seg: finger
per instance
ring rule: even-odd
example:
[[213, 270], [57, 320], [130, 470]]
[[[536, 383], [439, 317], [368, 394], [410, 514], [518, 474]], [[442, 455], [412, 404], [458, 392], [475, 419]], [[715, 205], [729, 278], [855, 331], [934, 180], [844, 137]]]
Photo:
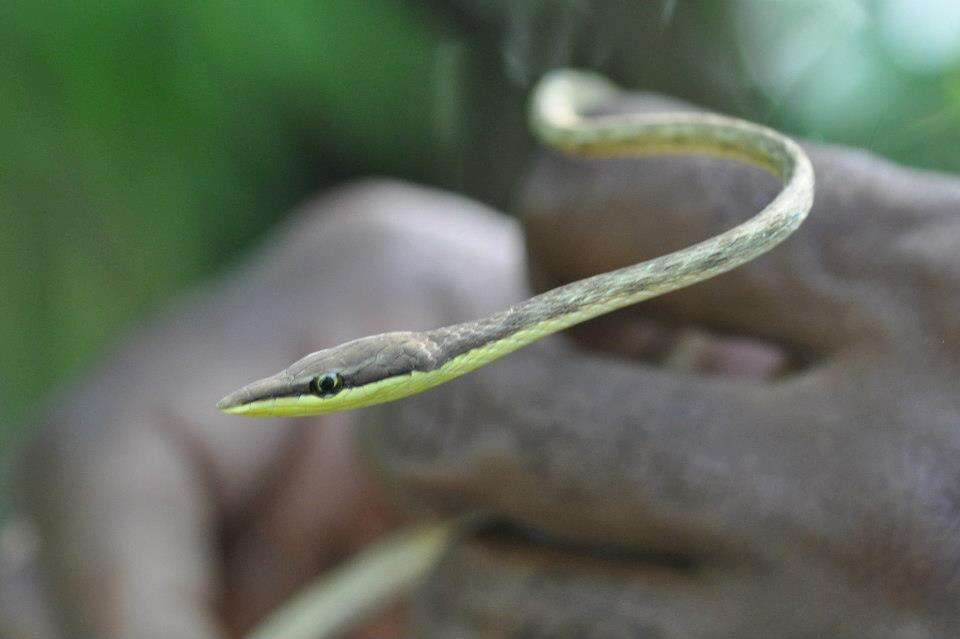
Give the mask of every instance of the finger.
[[865, 459], [837, 425], [846, 413], [827, 382], [810, 377], [774, 387], [765, 383], [682, 376], [660, 370], [571, 355], [557, 358], [519, 353], [439, 390], [421, 395], [376, 413], [380, 424], [364, 433], [364, 448], [388, 486], [435, 507], [488, 510], [554, 535], [664, 552], [724, 554], [750, 548], [784, 551], [782, 526], [794, 524], [807, 530], [830, 531], [825, 485], [858, 486], [869, 473], [857, 463], [809, 463], [813, 459]]
[[531, 639], [565, 637], [583, 639], [611, 637], [717, 639], [765, 639], [771, 637], [868, 637], [889, 638], [938, 636], [936, 624], [914, 613], [899, 610], [875, 599], [856, 595], [842, 580], [811, 565], [782, 571], [749, 564], [677, 565], [664, 558], [547, 546], [493, 535], [453, 549], [418, 596], [414, 617], [419, 637], [484, 636], [523, 636]]
[[[718, 278], [645, 304], [641, 312], [727, 331], [766, 337], [804, 348], [822, 351], [848, 345], [852, 340], [911, 325], [918, 313], [917, 294], [939, 310], [944, 306], [933, 286], [915, 286], [938, 275], [943, 279], [956, 258], [943, 249], [905, 250], [904, 239], [951, 222], [960, 200], [960, 181], [943, 176], [905, 169], [866, 154], [833, 147], [807, 145], [818, 178], [814, 207], [806, 223], [782, 245], [755, 261]], [[539, 284], [550, 286], [639, 261], [693, 244], [751, 217], [777, 193], [777, 181], [758, 170], [719, 160], [691, 158], [587, 161], [546, 154], [537, 162], [517, 207], [525, 220], [530, 255], [544, 277]], [[640, 100], [641, 108], [661, 110], [671, 102]], [[950, 281], [948, 291], [957, 289], [957, 281]]]

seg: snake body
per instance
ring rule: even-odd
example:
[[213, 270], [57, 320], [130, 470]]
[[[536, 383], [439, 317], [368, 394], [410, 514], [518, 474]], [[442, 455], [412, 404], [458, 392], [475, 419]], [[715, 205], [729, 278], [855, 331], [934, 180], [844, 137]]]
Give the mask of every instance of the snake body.
[[623, 307], [719, 275], [755, 258], [787, 238], [802, 222], [813, 204], [814, 175], [810, 162], [799, 145], [774, 130], [739, 119], [700, 113], [593, 115], [587, 113], [615, 103], [621, 92], [604, 78], [588, 73], [565, 70], [548, 74], [535, 89], [531, 103], [531, 128], [541, 141], [566, 153], [591, 156], [708, 155], [735, 159], [767, 169], [783, 181], [783, 189], [762, 211], [742, 224], [702, 242], [667, 255], [564, 285], [481, 319], [422, 332], [396, 332], [367, 337], [309, 355], [275, 375], [250, 384], [223, 399], [218, 406], [227, 412], [252, 416], [309, 415], [345, 410], [391, 401], [420, 392], [488, 364], [547, 335]]
[[[541, 141], [569, 154], [601, 156], [692, 154], [728, 157], [764, 168], [783, 180], [784, 188], [760, 213], [733, 229], [677, 252], [562, 286], [479, 320], [422, 332], [386, 333], [353, 341], [311, 354], [271, 377], [252, 383], [225, 397], [218, 406], [227, 412], [255, 416], [309, 415], [369, 406], [415, 394], [485, 365], [547, 335], [623, 307], [713, 277], [754, 259], [788, 237], [802, 222], [812, 206], [814, 183], [812, 165], [799, 145], [775, 131], [746, 121], [714, 115], [684, 113], [590, 116], [586, 113], [614, 104], [620, 92], [600, 76], [573, 71], [558, 71], [545, 76], [532, 95], [531, 127]], [[319, 639], [338, 635], [368, 612], [376, 609], [422, 578], [456, 537], [478, 519], [468, 516], [404, 531], [359, 554], [332, 576], [309, 589], [279, 610], [251, 635], [251, 639]]]

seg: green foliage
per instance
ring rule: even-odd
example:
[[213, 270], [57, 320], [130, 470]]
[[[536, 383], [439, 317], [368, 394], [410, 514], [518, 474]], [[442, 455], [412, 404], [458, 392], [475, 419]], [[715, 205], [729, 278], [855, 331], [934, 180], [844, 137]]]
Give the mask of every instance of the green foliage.
[[287, 3], [161, 0], [116, 0], [94, 3], [21, 1], [0, 7], [0, 289], [5, 301], [0, 321], [0, 425], [22, 421], [31, 406], [122, 327], [179, 288], [211, 270], [273, 222], [318, 184], [349, 173], [362, 162], [365, 169], [419, 176], [427, 171], [432, 148], [429, 77], [442, 39], [437, 27], [410, 2], [338, 0]]
[[765, 111], [753, 115], [802, 136], [857, 146], [909, 165], [960, 172], [960, 95], [956, 89], [960, 70], [960, 5], [938, 0], [881, 0], [870, 4], [854, 0], [796, 0], [776, 4], [763, 0], [742, 0], [729, 4], [723, 19], [739, 44], [743, 76], [737, 82], [757, 90], [766, 100]]

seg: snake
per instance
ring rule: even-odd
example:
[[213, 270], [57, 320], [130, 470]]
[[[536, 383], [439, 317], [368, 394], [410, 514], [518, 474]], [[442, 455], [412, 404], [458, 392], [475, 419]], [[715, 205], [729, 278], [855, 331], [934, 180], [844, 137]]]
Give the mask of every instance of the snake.
[[530, 125], [536, 137], [546, 145], [570, 154], [599, 157], [666, 155], [704, 155], [735, 159], [770, 171], [784, 183], [782, 189], [758, 214], [739, 225], [699, 243], [662, 256], [554, 288], [481, 319], [423, 331], [399, 331], [364, 337], [307, 355], [276, 374], [251, 383], [224, 397], [217, 406], [227, 413], [256, 417], [307, 416], [354, 409], [397, 400], [427, 390], [492, 362], [546, 336], [607, 313], [724, 273], [761, 255], [788, 237], [803, 222], [813, 203], [814, 173], [808, 157], [797, 143], [770, 128], [731, 117], [702, 113], [590, 114], [617, 104], [624, 92], [601, 76], [577, 70], [558, 70], [547, 74], [534, 89], [530, 104]]
[[[543, 144], [565, 154], [592, 157], [698, 155], [732, 159], [764, 169], [780, 179], [783, 188], [759, 213], [729, 230], [675, 252], [560, 286], [480, 319], [429, 330], [390, 332], [361, 338], [309, 354], [275, 374], [243, 386], [222, 399], [217, 407], [226, 413], [256, 417], [310, 416], [377, 405], [415, 395], [484, 366], [544, 337], [612, 311], [706, 280], [755, 259], [784, 240], [800, 226], [813, 205], [814, 169], [800, 145], [771, 128], [736, 118], [700, 112], [610, 113], [611, 109], [622, 105], [627, 93], [602, 76], [580, 70], [560, 69], [547, 73], [537, 84], [530, 97], [529, 120], [533, 135]], [[378, 561], [408, 561], [393, 573], [399, 581], [423, 572], [447, 543], [457, 525], [448, 522], [373, 549]], [[328, 625], [335, 628], [344, 612], [344, 592], [369, 594], [372, 590], [355, 587], [355, 572], [346, 571], [311, 595], [315, 610], [335, 611]], [[309, 622], [309, 602], [300, 601], [286, 617], [282, 614], [257, 636], [283, 638], [320, 636]], [[380, 578], [368, 580], [380, 592], [387, 590]], [[354, 607], [373, 605], [370, 596], [354, 602]], [[371, 557], [359, 557], [357, 566], [371, 564]], [[300, 635], [288, 628], [313, 628]]]

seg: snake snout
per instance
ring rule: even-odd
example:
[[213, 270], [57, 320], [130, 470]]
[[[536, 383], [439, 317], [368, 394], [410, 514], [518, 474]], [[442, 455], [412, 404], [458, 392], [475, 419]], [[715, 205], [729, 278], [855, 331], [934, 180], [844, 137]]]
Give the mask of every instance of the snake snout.
[[242, 414], [251, 412], [254, 407], [261, 406], [267, 401], [300, 395], [308, 392], [306, 383], [296, 381], [285, 375], [277, 374], [248, 384], [235, 391], [228, 394], [217, 403], [217, 408], [224, 412], [234, 414]]

